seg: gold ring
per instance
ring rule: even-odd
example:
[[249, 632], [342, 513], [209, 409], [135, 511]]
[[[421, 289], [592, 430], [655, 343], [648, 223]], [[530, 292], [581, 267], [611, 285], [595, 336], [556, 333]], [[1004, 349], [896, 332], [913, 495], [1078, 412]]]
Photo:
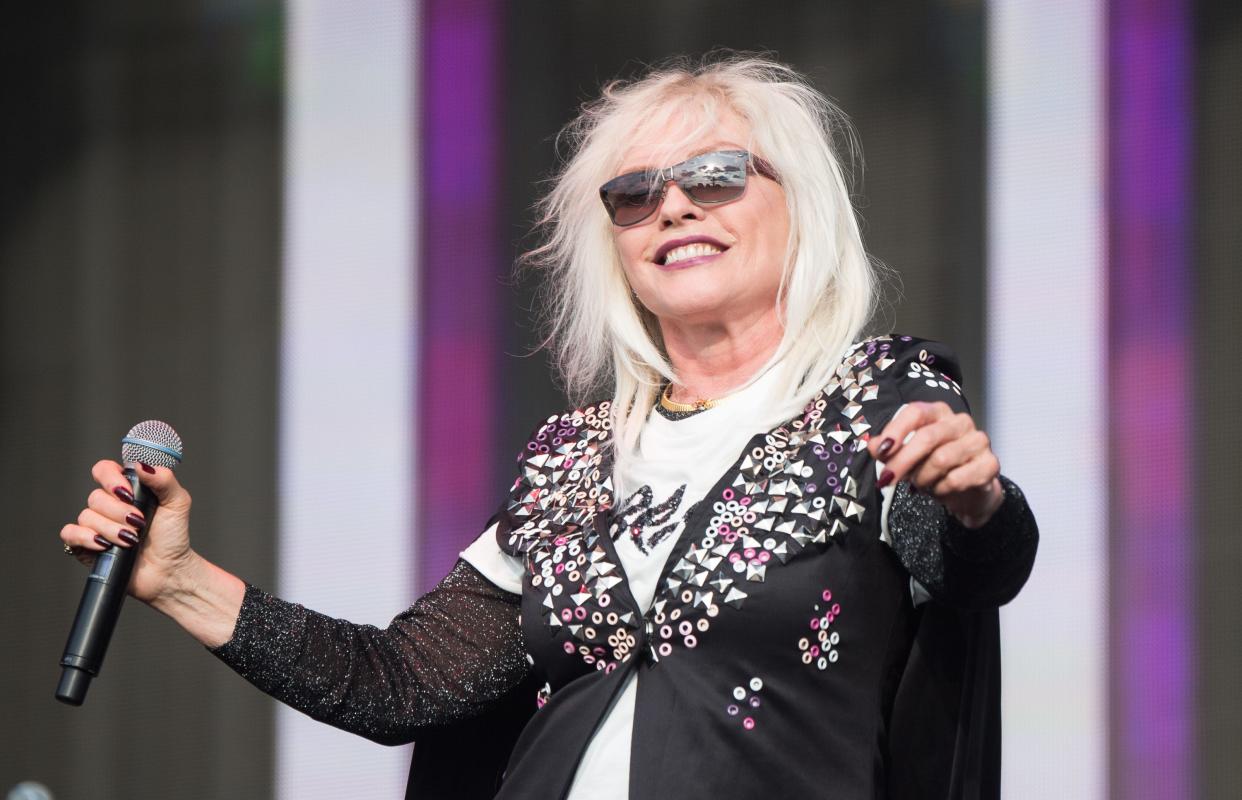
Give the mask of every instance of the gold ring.
[[75, 547], [65, 544], [63, 547], [63, 552], [67, 555], [76, 556], [77, 552]]

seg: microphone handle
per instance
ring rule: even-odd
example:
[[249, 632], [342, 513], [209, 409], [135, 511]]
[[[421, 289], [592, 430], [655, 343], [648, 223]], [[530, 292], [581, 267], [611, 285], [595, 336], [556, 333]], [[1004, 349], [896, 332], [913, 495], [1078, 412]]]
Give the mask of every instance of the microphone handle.
[[[56, 692], [57, 699], [70, 705], [81, 706], [92, 678], [97, 676], [118, 618], [137, 557], [137, 546], [126, 548], [114, 545], [111, 549], [100, 553], [87, 580], [77, 612], [61, 661], [62, 673]], [[157, 496], [140, 483], [134, 466], [126, 464], [123, 470], [144, 519], [150, 520], [158, 504]]]

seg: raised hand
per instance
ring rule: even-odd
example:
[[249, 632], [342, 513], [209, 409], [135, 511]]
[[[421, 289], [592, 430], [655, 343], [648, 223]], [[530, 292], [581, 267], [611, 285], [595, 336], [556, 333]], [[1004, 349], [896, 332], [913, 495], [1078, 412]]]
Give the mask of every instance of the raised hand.
[[1004, 493], [999, 481], [1000, 465], [990, 446], [988, 435], [977, 428], [968, 413], [955, 413], [945, 402], [911, 402], [901, 407], [878, 436], [871, 437], [868, 451], [884, 465], [876, 485], [882, 487], [905, 479], [916, 489], [932, 496], [967, 528], [979, 528], [987, 522], [1004, 501]]

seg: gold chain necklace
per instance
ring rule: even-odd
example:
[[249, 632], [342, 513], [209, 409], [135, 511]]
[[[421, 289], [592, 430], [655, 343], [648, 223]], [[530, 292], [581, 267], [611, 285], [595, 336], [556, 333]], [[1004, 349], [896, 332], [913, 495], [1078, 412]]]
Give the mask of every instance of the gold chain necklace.
[[661, 407], [668, 411], [681, 413], [706, 410], [714, 407], [717, 401], [713, 399], [700, 398], [692, 403], [683, 403], [675, 401], [671, 398], [671, 392], [672, 386], [670, 383], [660, 395], [660, 401]]

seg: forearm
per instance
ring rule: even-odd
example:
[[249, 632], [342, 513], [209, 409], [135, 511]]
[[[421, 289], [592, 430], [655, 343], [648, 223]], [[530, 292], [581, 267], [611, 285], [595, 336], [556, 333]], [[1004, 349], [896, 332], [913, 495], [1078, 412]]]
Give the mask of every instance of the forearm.
[[232, 638], [211, 651], [260, 690], [316, 719], [387, 745], [410, 741], [417, 729], [474, 715], [519, 682], [529, 669], [518, 624], [518, 599], [493, 586], [465, 562], [459, 562], [447, 578], [384, 629], [328, 617], [248, 586]]
[[172, 619], [198, 641], [210, 648], [218, 647], [231, 639], [241, 609], [246, 587], [242, 580], [196, 554], [191, 552], [190, 560], [178, 579], [170, 583], [169, 589], [151, 602], [151, 606]]
[[989, 520], [977, 529], [967, 528], [930, 496], [911, 493], [907, 484], [898, 484], [888, 519], [894, 549], [905, 568], [937, 600], [958, 608], [977, 609], [997, 607], [1011, 600], [1023, 586], [1032, 568], [1038, 541], [1038, 529], [1033, 515], [1020, 489], [1008, 479], [1001, 479], [1005, 499]]

